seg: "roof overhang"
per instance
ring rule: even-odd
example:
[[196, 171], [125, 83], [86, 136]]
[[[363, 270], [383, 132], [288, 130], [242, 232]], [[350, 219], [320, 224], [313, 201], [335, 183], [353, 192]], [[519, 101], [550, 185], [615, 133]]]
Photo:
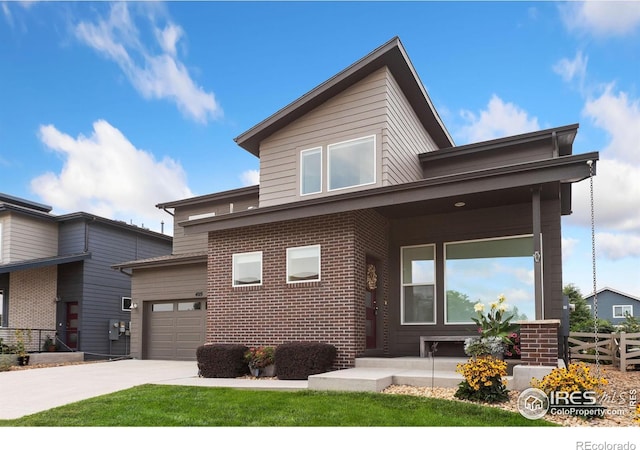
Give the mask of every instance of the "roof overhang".
[[363, 209], [375, 209], [396, 208], [400, 205], [421, 204], [481, 193], [492, 195], [500, 201], [499, 193], [536, 187], [550, 183], [568, 184], [584, 180], [590, 176], [590, 161], [593, 165], [595, 175], [595, 164], [598, 159], [598, 152], [592, 152], [583, 154], [559, 157], [536, 161], [429, 178], [415, 182], [329, 196], [292, 203], [277, 205], [213, 217], [180, 222], [187, 235], [283, 221]]
[[372, 52], [261, 122], [234, 139], [239, 146], [259, 157], [259, 149], [261, 141], [314, 109], [328, 100], [382, 67], [387, 66], [395, 78], [422, 124], [439, 148], [445, 148], [454, 146], [453, 141], [437, 112], [406, 52], [399, 38], [395, 37]]
[[21, 270], [25, 270], [70, 263], [80, 261], [91, 258], [91, 252], [86, 252], [82, 253], [60, 256], [35, 259], [21, 261], [0, 266], [0, 274], [4, 273], [8, 273]]
[[207, 252], [197, 252], [199, 253], [194, 253], [175, 255], [168, 255], [145, 259], [126, 262], [110, 266], [115, 270], [133, 269], [142, 269], [151, 268], [166, 267], [189, 264], [207, 263]]

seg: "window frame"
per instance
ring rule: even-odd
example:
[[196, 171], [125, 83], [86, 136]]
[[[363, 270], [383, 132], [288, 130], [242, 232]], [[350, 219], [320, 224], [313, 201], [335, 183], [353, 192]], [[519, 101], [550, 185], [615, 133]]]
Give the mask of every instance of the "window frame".
[[[263, 284], [263, 251], [254, 251], [252, 252], [248, 252], [236, 253], [232, 254], [232, 287], [237, 288], [245, 287], [262, 286]], [[259, 255], [260, 273], [260, 278], [259, 282], [255, 283], [250, 283], [236, 284], [236, 270], [237, 272], [236, 263], [237, 265], [236, 258], [242, 256], [247, 256], [250, 255]]]
[[[532, 242], [535, 238], [534, 234], [522, 234], [524, 235], [502, 236], [459, 241], [443, 242], [443, 267], [444, 295], [444, 300], [443, 304], [444, 310], [444, 324], [453, 326], [458, 325], [472, 325], [476, 324], [470, 318], [469, 322], [450, 322], [448, 319], [448, 311], [447, 304], [448, 300], [447, 295], [447, 246], [450, 245], [478, 242], [503, 241], [512, 239], [531, 238]], [[534, 319], [536, 312], [537, 306], [535, 303], [536, 300], [535, 295], [535, 281], [534, 283], [533, 290], [534, 312]], [[532, 263], [532, 270], [534, 270], [534, 263]], [[544, 298], [542, 302], [544, 305]]]
[[[632, 317], [633, 315], [633, 305], [612, 305], [612, 317], [616, 319], [625, 319], [625, 310], [630, 310], [629, 313]], [[615, 310], [616, 312], [616, 308], [622, 308], [622, 314], [620, 315], [616, 315]]]
[[[310, 148], [300, 151], [300, 183], [299, 190], [300, 196], [305, 196], [322, 193], [324, 185], [323, 180], [323, 176], [324, 172], [323, 168], [324, 164], [323, 159], [323, 146], [318, 146], [316, 147]], [[304, 180], [305, 156], [313, 153], [319, 153], [320, 157], [319, 173], [320, 187], [318, 191], [308, 192], [303, 192]]]
[[[333, 143], [327, 145], [327, 157], [326, 162], [327, 170], [327, 192], [333, 192], [348, 189], [358, 188], [364, 186], [373, 185], [377, 183], [377, 169], [378, 165], [377, 160], [377, 143], [376, 134], [370, 135]], [[373, 180], [369, 182], [346, 186], [335, 188], [331, 188], [331, 160], [332, 148], [353, 142], [360, 141], [365, 141], [368, 140], [372, 140], [373, 174]]]
[[[312, 283], [321, 281], [321, 267], [322, 253], [320, 244], [315, 244], [306, 246], [290, 247], [286, 248], [286, 271], [285, 275], [286, 283], [289, 284]], [[316, 248], [318, 253], [317, 256], [317, 264], [318, 274], [317, 279], [294, 280], [290, 280], [291, 259], [290, 255], [292, 251], [306, 249], [311, 249]]]
[[[121, 310], [130, 312], [132, 309], [131, 307], [132, 303], [132, 299], [131, 297], [123, 296], [121, 298]], [[129, 307], [127, 309], [125, 306], [125, 302], [127, 299], [129, 303]]]
[[[437, 299], [438, 294], [437, 287], [437, 247], [435, 243], [431, 244], [425, 244], [401, 246], [400, 249], [400, 305], [400, 324], [408, 326], [437, 325], [438, 310]], [[424, 247], [431, 247], [433, 250], [433, 283], [404, 283], [404, 249], [411, 248], [421, 248]], [[433, 322], [405, 322], [405, 287], [409, 287], [412, 286], [433, 286]]]

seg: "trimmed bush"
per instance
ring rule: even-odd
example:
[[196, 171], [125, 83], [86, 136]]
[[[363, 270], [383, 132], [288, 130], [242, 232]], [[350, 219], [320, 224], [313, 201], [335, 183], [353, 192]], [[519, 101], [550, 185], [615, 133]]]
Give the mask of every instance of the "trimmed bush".
[[290, 342], [279, 345], [276, 349], [275, 354], [276, 375], [279, 379], [288, 380], [306, 380], [311, 375], [322, 373], [330, 371], [334, 363], [337, 351], [333, 345], [317, 342]]
[[206, 344], [197, 348], [196, 353], [199, 372], [199, 376], [206, 378], [234, 378], [248, 374], [248, 367], [244, 360], [244, 354], [248, 349], [246, 346], [234, 344]]

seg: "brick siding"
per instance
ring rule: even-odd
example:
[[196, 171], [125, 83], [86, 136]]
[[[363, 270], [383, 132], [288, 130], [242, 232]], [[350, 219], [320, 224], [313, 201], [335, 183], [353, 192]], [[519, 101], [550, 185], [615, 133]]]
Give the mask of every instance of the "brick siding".
[[558, 331], [560, 320], [541, 320], [539, 321], [524, 321], [520, 323], [521, 357], [522, 364], [527, 365], [558, 366]]
[[10, 274], [10, 280], [8, 322], [8, 326], [12, 328], [33, 328], [56, 329], [56, 309], [55, 300], [57, 293], [57, 265], [47, 267], [15, 271]]
[[[334, 345], [338, 351], [335, 368], [353, 367], [356, 356], [363, 354], [365, 347], [364, 299], [366, 273], [366, 257], [371, 256], [380, 261], [379, 285], [381, 290], [380, 301], [386, 299], [387, 279], [386, 220], [373, 211], [356, 211], [277, 223], [260, 225], [209, 233], [207, 335], [207, 343], [236, 343], [250, 346], [261, 345], [276, 345], [290, 341], [318, 341]], [[308, 245], [321, 245], [321, 280], [316, 282], [286, 284], [286, 248]], [[232, 287], [232, 254], [237, 253], [263, 251], [263, 285], [249, 287]]]

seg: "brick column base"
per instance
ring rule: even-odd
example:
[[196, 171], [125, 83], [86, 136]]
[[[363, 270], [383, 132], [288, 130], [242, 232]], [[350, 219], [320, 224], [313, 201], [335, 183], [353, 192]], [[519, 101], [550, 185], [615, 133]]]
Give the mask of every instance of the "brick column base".
[[518, 322], [520, 326], [521, 364], [532, 366], [557, 366], [559, 356], [558, 329], [560, 325], [560, 320], [554, 319], [542, 320], [524, 321]]

